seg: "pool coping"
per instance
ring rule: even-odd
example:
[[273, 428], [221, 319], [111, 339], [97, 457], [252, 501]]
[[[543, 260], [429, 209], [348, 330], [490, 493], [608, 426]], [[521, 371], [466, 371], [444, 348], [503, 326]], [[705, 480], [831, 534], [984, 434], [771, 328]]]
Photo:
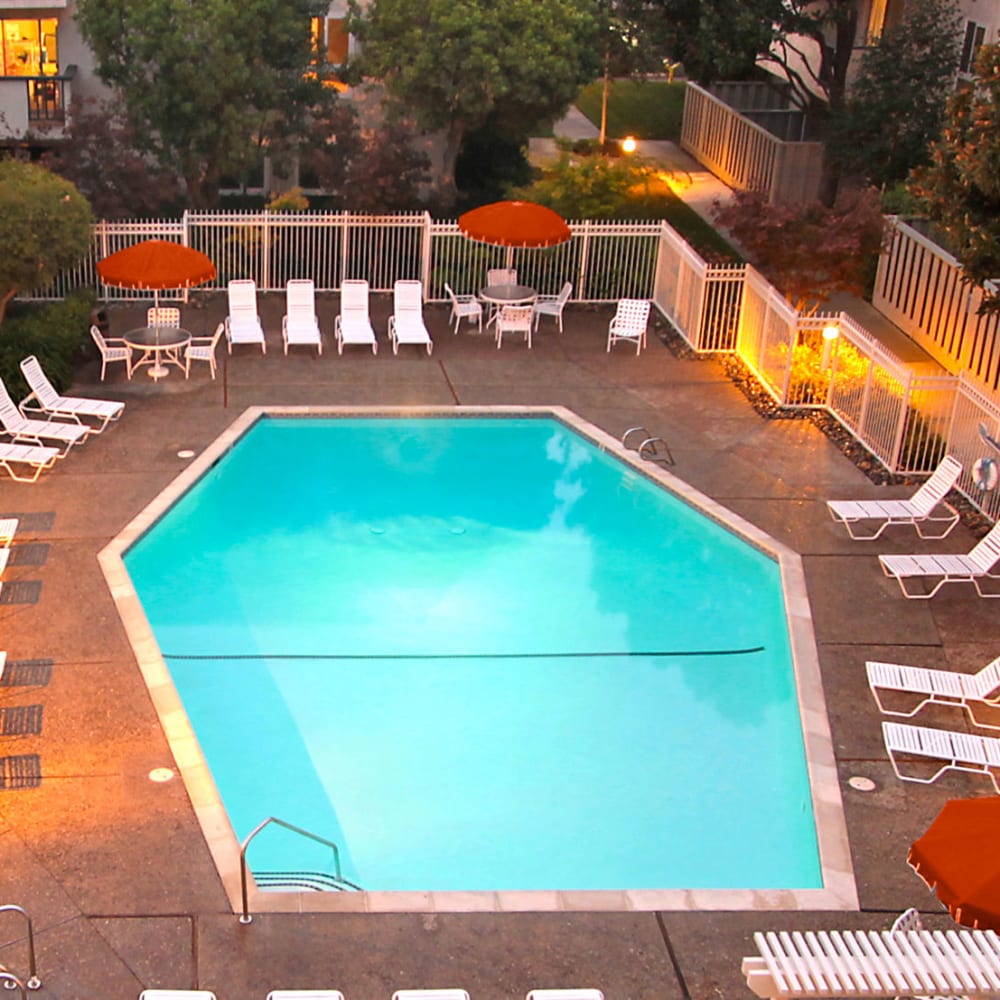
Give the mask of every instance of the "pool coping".
[[801, 557], [755, 526], [679, 479], [656, 462], [644, 461], [614, 438], [567, 408], [550, 406], [253, 406], [241, 414], [98, 553], [98, 559], [152, 701], [234, 913], [243, 911], [240, 846], [152, 631], [124, 565], [123, 554], [262, 417], [339, 417], [528, 416], [553, 417], [778, 561], [780, 569], [824, 887], [813, 889], [684, 889], [427, 892], [295, 892], [257, 890], [249, 878], [249, 912], [420, 912], [858, 910], [859, 904]]

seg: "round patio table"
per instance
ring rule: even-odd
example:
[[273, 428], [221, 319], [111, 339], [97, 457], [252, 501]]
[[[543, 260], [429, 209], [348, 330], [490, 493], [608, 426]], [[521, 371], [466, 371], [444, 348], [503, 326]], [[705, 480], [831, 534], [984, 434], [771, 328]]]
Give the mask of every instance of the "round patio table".
[[537, 298], [537, 290], [529, 286], [517, 284], [498, 284], [486, 286], [479, 291], [479, 298], [490, 304], [492, 309], [487, 325], [493, 322], [504, 305], [518, 305], [533, 304]]
[[126, 345], [140, 353], [139, 359], [130, 365], [133, 372], [141, 366], [148, 366], [147, 374], [156, 381], [170, 373], [168, 365], [172, 364], [183, 370], [185, 366], [182, 356], [183, 349], [187, 346], [191, 338], [190, 332], [179, 327], [151, 327], [147, 326], [128, 331], [122, 338]]

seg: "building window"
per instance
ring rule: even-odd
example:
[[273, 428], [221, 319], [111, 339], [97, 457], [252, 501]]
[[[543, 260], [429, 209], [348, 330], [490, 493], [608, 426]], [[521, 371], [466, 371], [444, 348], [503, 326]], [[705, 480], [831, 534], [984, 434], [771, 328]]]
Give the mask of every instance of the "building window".
[[349, 50], [349, 34], [345, 31], [345, 18], [311, 18], [311, 31], [314, 50], [319, 58], [331, 65], [341, 65], [347, 61]]
[[58, 73], [58, 63], [56, 37], [57, 18], [36, 19], [4, 18], [0, 20], [0, 45], [2, 49], [3, 76], [29, 76], [52, 75]]
[[986, 27], [969, 19], [966, 23], [966, 28], [959, 65], [959, 71], [963, 74], [973, 74], [976, 58], [985, 40]]
[[880, 39], [885, 26], [886, 13], [887, 9], [887, 0], [872, 0], [872, 4], [869, 16], [867, 31], [867, 45], [876, 45]]

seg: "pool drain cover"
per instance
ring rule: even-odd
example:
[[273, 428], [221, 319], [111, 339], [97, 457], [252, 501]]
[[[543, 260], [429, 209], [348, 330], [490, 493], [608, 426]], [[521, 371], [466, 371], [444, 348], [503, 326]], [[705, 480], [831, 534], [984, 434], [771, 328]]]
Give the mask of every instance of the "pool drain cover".
[[50, 543], [34, 542], [35, 543], [16, 544], [12, 545], [9, 562], [9, 566], [29, 566], [38, 567], [43, 565], [47, 560], [51, 546]]
[[9, 706], [0, 708], [0, 735], [8, 736], [36, 735], [41, 733], [43, 705], [38, 704], [26, 706]]
[[0, 677], [0, 687], [44, 686], [48, 684], [52, 676], [53, 659], [36, 659], [14, 660], [8, 659], [3, 673]]
[[40, 756], [36, 754], [29, 754], [6, 757], [0, 757], [0, 789], [12, 789], [41, 786], [41, 775]]
[[40, 596], [41, 588], [41, 581], [4, 581], [0, 590], [0, 605], [26, 605], [37, 604]]
[[862, 776], [852, 776], [848, 781], [849, 786], [855, 790], [867, 792], [872, 791], [876, 788], [875, 782], [870, 778]]

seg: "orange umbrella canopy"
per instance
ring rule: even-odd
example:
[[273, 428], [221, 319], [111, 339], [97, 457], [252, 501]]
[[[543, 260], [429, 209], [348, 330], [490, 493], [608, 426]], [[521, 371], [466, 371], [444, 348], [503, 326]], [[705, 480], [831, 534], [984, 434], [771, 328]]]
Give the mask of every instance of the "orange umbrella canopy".
[[476, 241], [498, 246], [525, 248], [541, 248], [555, 246], [571, 239], [571, 232], [567, 224], [558, 213], [544, 206], [529, 202], [513, 200], [491, 203], [464, 213], [458, 220], [459, 230], [467, 237]]
[[936, 894], [957, 922], [975, 928], [1000, 930], [1000, 797], [949, 800], [923, 835], [911, 845], [907, 861]]
[[133, 245], [117, 252], [98, 262], [96, 267], [104, 283], [118, 287], [155, 290], [188, 287], [200, 284], [215, 277], [216, 269], [211, 260], [201, 252], [176, 242], [151, 239]]

